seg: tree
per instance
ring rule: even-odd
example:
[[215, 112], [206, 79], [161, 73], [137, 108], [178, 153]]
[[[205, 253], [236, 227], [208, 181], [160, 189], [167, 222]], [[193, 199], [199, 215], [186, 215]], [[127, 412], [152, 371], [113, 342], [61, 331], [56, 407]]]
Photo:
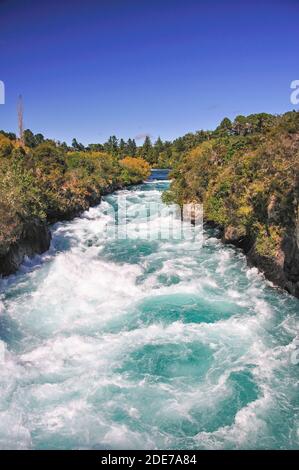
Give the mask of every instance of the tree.
[[33, 148], [37, 145], [36, 144], [35, 138], [33, 132], [29, 129], [25, 129], [23, 133], [23, 139], [25, 146], [32, 148]]
[[232, 123], [230, 119], [226, 117], [221, 121], [221, 122], [219, 126], [216, 129], [215, 133], [221, 136], [222, 135], [230, 135], [232, 132]]
[[127, 142], [126, 148], [126, 152], [129, 156], [133, 156], [133, 158], [136, 154], [137, 146], [135, 140], [136, 139], [133, 139], [129, 138]]
[[54, 144], [43, 143], [34, 150], [33, 154], [37, 167], [42, 168], [44, 173], [49, 173], [56, 170], [56, 175], [59, 173], [64, 173], [66, 168], [66, 164], [64, 156], [64, 153], [61, 148], [55, 146]]
[[184, 152], [185, 150], [184, 139], [183, 137], [179, 137], [173, 141], [173, 146], [175, 151], [178, 152]]
[[39, 145], [44, 142], [45, 138], [44, 140], [44, 136], [40, 133], [39, 133], [34, 136], [35, 140], [35, 144], [38, 145]]
[[115, 135], [109, 137], [108, 141], [104, 143], [104, 150], [108, 152], [113, 155], [117, 155], [118, 149], [118, 140]]
[[99, 143], [95, 143], [93, 144], [89, 144], [87, 148], [88, 151], [92, 151], [99, 152], [103, 151], [104, 149], [103, 145]]
[[0, 130], [0, 135], [2, 135], [10, 139], [10, 140], [14, 140], [15, 142], [16, 138], [16, 134], [11, 132], [5, 132], [4, 130]]
[[123, 169], [122, 173], [122, 177], [125, 182], [133, 182], [137, 183], [147, 178], [150, 174], [150, 167], [148, 163], [144, 159], [137, 157], [130, 157], [128, 156], [120, 161], [120, 165]]
[[248, 116], [247, 115], [247, 120], [251, 127], [252, 132], [257, 132], [261, 133], [262, 132], [269, 127], [273, 126], [275, 120], [275, 116], [272, 115], [267, 113], [259, 113], [255, 114], [252, 114]]
[[144, 159], [150, 163], [152, 163], [153, 157], [153, 148], [150, 137], [148, 136], [146, 136], [141, 150], [141, 154]]
[[242, 115], [238, 115], [235, 119], [233, 125], [233, 132], [237, 135], [245, 135], [247, 134], [248, 122], [246, 117]]
[[5, 157], [10, 155], [13, 149], [13, 146], [10, 139], [9, 138], [5, 136], [0, 134], [0, 157]]
[[73, 137], [72, 143], [72, 147], [77, 151], [84, 151], [85, 149], [84, 145], [82, 143], [78, 143], [76, 139], [74, 138]]
[[118, 153], [121, 158], [125, 155], [126, 151], [126, 144], [123, 138], [121, 138], [119, 142], [119, 150], [118, 148], [119, 152]]
[[64, 140], [63, 142], [59, 141], [58, 140], [57, 145], [58, 147], [65, 152], [66, 152], [70, 149], [69, 148], [66, 142]]
[[156, 141], [154, 145], [154, 147], [158, 154], [163, 151], [164, 147], [163, 143], [160, 137], [161, 136], [159, 136]]
[[44, 142], [44, 140], [45, 140], [43, 135], [39, 133], [35, 135], [34, 134], [30, 129], [26, 129], [23, 133], [23, 138], [25, 146], [32, 148], [34, 148]]
[[151, 164], [157, 165], [158, 163], [160, 154], [163, 152], [164, 146], [164, 145], [160, 137], [159, 136], [154, 144], [151, 159]]
[[24, 143], [24, 138], [23, 134], [24, 130], [23, 109], [23, 102], [22, 95], [19, 95], [18, 104], [18, 110], [17, 108], [18, 114], [18, 120], [19, 138], [22, 146]]

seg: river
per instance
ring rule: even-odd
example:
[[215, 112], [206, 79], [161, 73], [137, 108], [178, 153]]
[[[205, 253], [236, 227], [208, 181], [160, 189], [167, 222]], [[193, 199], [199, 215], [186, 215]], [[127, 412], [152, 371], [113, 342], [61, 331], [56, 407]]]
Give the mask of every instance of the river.
[[[0, 448], [35, 449], [109, 449], [127, 448], [232, 449], [299, 448], [298, 413], [298, 368], [297, 341], [299, 301], [273, 287], [253, 268], [248, 268], [244, 255], [236, 249], [221, 244], [214, 232], [194, 227], [193, 239], [175, 239], [115, 238], [107, 236], [106, 228], [113, 224], [113, 214], [119, 194], [126, 197], [128, 204], [127, 225], [142, 233], [147, 225], [139, 210], [147, 203], [159, 202], [163, 191], [168, 185], [161, 172], [157, 172], [145, 184], [105, 197], [102, 203], [72, 221], [56, 224], [53, 228], [53, 239], [50, 251], [40, 257], [26, 261], [18, 273], [0, 281]], [[157, 212], [151, 215], [148, 228], [152, 234], [169, 220]]]

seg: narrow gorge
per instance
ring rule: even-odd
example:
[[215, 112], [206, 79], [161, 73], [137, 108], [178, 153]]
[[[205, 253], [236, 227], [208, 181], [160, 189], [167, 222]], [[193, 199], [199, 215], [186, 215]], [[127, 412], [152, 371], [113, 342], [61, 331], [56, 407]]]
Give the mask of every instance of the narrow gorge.
[[[152, 213], [149, 222], [141, 215], [145, 205], [161, 202], [161, 193], [169, 187], [165, 172], [156, 171], [145, 183], [104, 197], [101, 204], [90, 209], [72, 221], [58, 222], [52, 228], [51, 250], [25, 262], [17, 273], [1, 280], [0, 311], [1, 350], [5, 359], [1, 366], [0, 421], [0, 447], [26, 449], [121, 449], [125, 448], [210, 449], [289, 449], [298, 448], [298, 422], [294, 410], [298, 405], [296, 356], [299, 300], [271, 286], [256, 269], [248, 267], [245, 257], [240, 250], [223, 244], [216, 229], [192, 226], [192, 239], [147, 239], [148, 222], [151, 235], [168, 227], [171, 212]], [[127, 228], [139, 232], [140, 238], [114, 239], [106, 234], [112, 229], [120, 192], [128, 201]]]

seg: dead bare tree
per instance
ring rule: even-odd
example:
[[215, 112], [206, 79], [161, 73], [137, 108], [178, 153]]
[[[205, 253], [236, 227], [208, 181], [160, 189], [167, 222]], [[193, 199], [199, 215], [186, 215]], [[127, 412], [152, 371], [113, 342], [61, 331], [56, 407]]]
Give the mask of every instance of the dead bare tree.
[[18, 110], [17, 108], [18, 114], [18, 122], [19, 138], [21, 145], [24, 145], [24, 132], [23, 113], [23, 100], [22, 95], [19, 95], [18, 102]]

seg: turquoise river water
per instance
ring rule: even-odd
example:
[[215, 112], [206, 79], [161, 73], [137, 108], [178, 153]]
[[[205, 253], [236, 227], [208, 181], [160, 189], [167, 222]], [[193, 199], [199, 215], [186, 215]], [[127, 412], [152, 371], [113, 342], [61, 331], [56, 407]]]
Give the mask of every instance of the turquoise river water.
[[[249, 268], [243, 255], [236, 249], [221, 244], [214, 232], [195, 227], [193, 239], [112, 239], [105, 230], [113, 221], [113, 211], [117, 202], [117, 194], [106, 196], [101, 204], [72, 221], [54, 225], [51, 250], [40, 257], [26, 261], [18, 273], [0, 282], [0, 448], [35, 449], [158, 449], [230, 449], [299, 448], [297, 340], [299, 301], [270, 286], [254, 268]], [[160, 202], [162, 190], [168, 187], [168, 181], [151, 179], [144, 184], [121, 192], [129, 204], [127, 224], [142, 233], [147, 223], [138, 210], [148, 203]], [[168, 222], [168, 216], [157, 212], [151, 215], [148, 228], [152, 234]]]

